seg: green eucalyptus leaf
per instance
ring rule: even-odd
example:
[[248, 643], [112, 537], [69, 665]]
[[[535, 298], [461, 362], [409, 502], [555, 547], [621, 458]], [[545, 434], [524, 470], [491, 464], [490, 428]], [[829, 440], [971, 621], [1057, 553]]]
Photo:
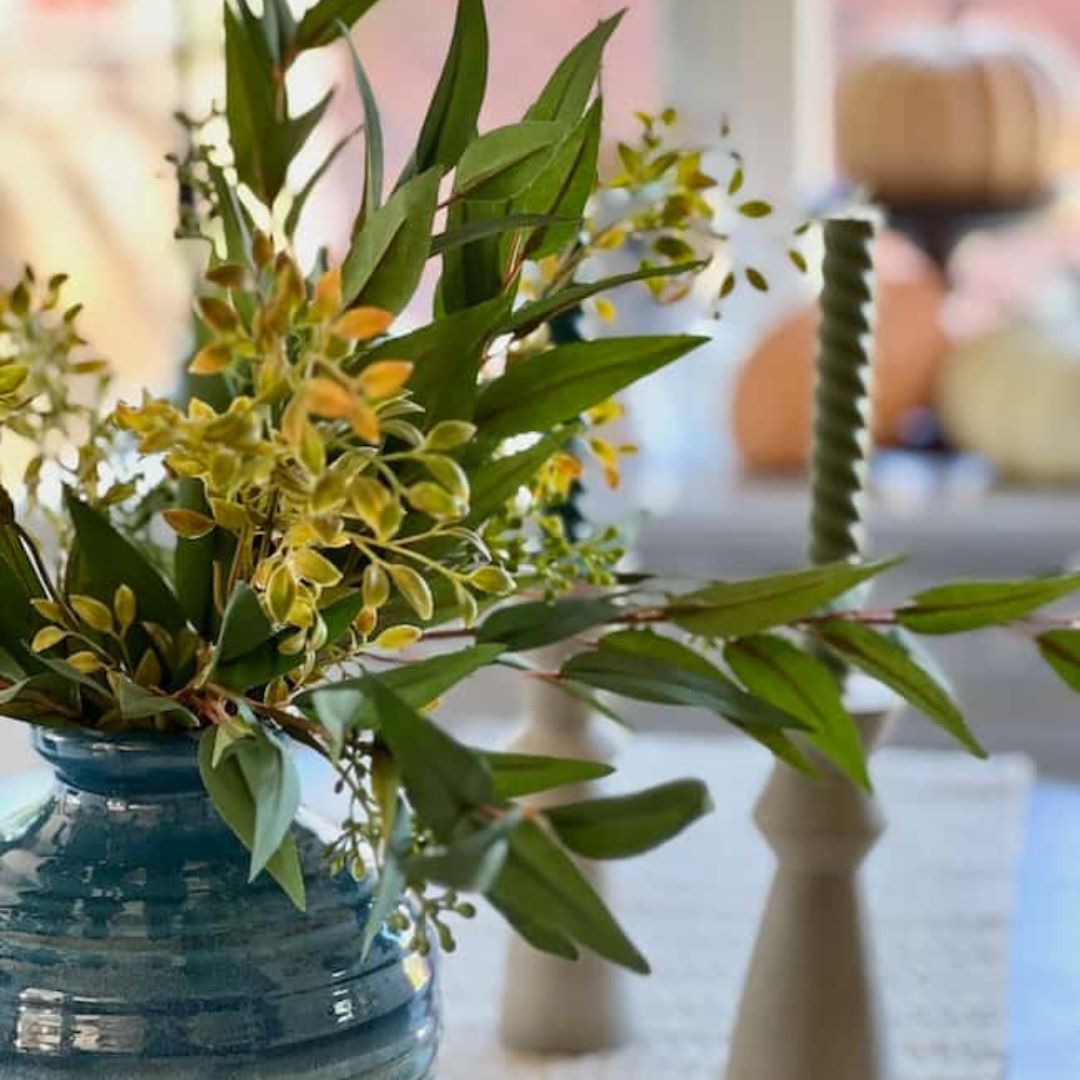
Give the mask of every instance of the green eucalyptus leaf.
[[[481, 668], [494, 662], [504, 650], [500, 644], [489, 644], [424, 659], [380, 674], [378, 679], [412, 709], [424, 708]], [[331, 735], [334, 745], [340, 748], [349, 732], [354, 729], [373, 730], [378, 726], [378, 713], [371, 697], [368, 676], [331, 683], [302, 695], [297, 700], [298, 707], [311, 719], [323, 725]]]
[[381, 121], [374, 93], [361, 60], [345, 24], [340, 24], [339, 29], [350, 51], [353, 71], [364, 114], [365, 146], [365, 181], [357, 225], [360, 229], [373, 211], [377, 211], [382, 204], [382, 191], [384, 179], [384, 145]]
[[736, 582], [719, 582], [687, 594], [672, 598], [672, 621], [684, 630], [697, 635], [722, 638], [741, 637], [808, 618], [859, 585], [896, 565], [897, 560], [863, 564], [842, 562]]
[[[222, 758], [216, 767], [213, 765], [215, 732], [212, 728], [204, 731], [199, 744], [199, 761], [202, 780], [215, 808], [223, 820], [250, 852], [255, 844], [257, 811], [255, 798], [238, 760], [239, 751]], [[304, 910], [306, 906], [306, 891], [298, 852], [292, 833], [287, 831], [276, 850], [266, 863], [265, 869], [278, 883], [298, 909]]]
[[477, 124], [487, 85], [489, 41], [483, 0], [459, 0], [451, 44], [432, 100], [423, 124], [417, 146], [402, 176], [402, 181], [436, 166], [445, 173], [456, 165], [467, 145], [475, 138]]
[[539, 920], [534, 912], [507, 902], [505, 899], [495, 899], [489, 894], [487, 899], [522, 939], [539, 951], [570, 961], [577, 961], [580, 957], [579, 950], [570, 938], [566, 935]]
[[512, 799], [553, 790], [563, 787], [595, 781], [611, 775], [614, 771], [613, 767], [600, 762], [511, 753], [480, 752], [480, 756], [488, 768], [493, 778], [495, 795], [498, 800]]
[[576, 122], [587, 105], [598, 79], [605, 47], [624, 15], [625, 10], [598, 24], [596, 28], [583, 38], [562, 61], [527, 114], [526, 119], [534, 121], [551, 121]]
[[[601, 648], [663, 661], [685, 671], [726, 683], [728, 678], [711, 662], [687, 645], [647, 629], [618, 631], [607, 635], [598, 642]], [[814, 768], [783, 730], [755, 723], [743, 724], [731, 715], [726, 715], [726, 719], [746, 735], [765, 747], [777, 757], [807, 775], [816, 775]]]
[[649, 973], [649, 964], [626, 935], [570, 857], [563, 851], [549, 833], [532, 821], [524, 821], [511, 835], [510, 850], [499, 876], [487, 895], [500, 910], [529, 914], [537, 928], [524, 935], [532, 942], [559, 943], [576, 942], [617, 964], [643, 974]]
[[678, 780], [633, 794], [565, 805], [546, 811], [547, 820], [565, 846], [574, 853], [592, 859], [621, 859], [640, 855], [665, 843], [712, 810], [712, 804], [704, 784], [696, 780]]
[[246, 582], [241, 582], [236, 587], [226, 606], [215, 654], [215, 667], [223, 666], [251, 652], [270, 640], [273, 635], [273, 627], [257, 594]]
[[563, 216], [538, 213], [508, 213], [497, 217], [483, 218], [436, 235], [432, 238], [430, 251], [433, 257], [460, 248], [479, 240], [503, 236], [511, 232], [520, 233], [549, 226], [577, 226], [577, 220]]
[[562, 448], [570, 437], [570, 433], [546, 435], [524, 450], [483, 462], [469, 469], [471, 494], [469, 515], [464, 524], [477, 528], [501, 509], [522, 487], [531, 481], [540, 467], [554, 454]]
[[240, 768], [255, 804], [255, 822], [251, 851], [252, 857], [250, 875], [252, 881], [261, 872], [289, 834], [300, 804], [300, 782], [293, 757], [279, 740], [268, 735], [262, 727], [255, 727], [253, 737], [239, 740], [232, 755]]
[[455, 836], [450, 844], [430, 846], [406, 860], [404, 870], [411, 882], [432, 882], [460, 892], [485, 892], [494, 884], [504, 865], [510, 848], [509, 835], [522, 821], [524, 811], [520, 808], [513, 808], [495, 821], [475, 827], [464, 836]]
[[676, 662], [609, 647], [577, 654], [564, 664], [561, 673], [566, 678], [630, 698], [653, 703], [706, 708], [742, 726], [763, 726], [777, 729], [806, 727], [803, 722], [790, 714], [749, 694], [719, 672], [709, 675], [690, 670]]
[[370, 214], [355, 237], [342, 269], [344, 294], [350, 306], [361, 304], [378, 307], [397, 313], [405, 307], [416, 291], [429, 253], [431, 233], [438, 197], [439, 175], [437, 170], [430, 170], [413, 178], [397, 190], [384, 205]]
[[897, 619], [902, 626], [918, 634], [953, 634], [1003, 624], [1026, 616], [1044, 606], [1080, 590], [1080, 573], [1065, 576], [1003, 582], [967, 582], [937, 587], [921, 592], [897, 612]]
[[339, 22], [351, 28], [368, 10], [374, 6], [377, 0], [319, 0], [304, 13], [296, 33], [295, 46], [297, 50], [306, 50], [327, 45], [336, 41], [339, 35]]
[[785, 639], [776, 635], [758, 634], [734, 640], [727, 644], [724, 655], [729, 667], [750, 692], [804, 721], [809, 727], [803, 738], [856, 783], [867, 790], [871, 787], [864, 754], [856, 725], [844, 704], [840, 685], [830, 669], [818, 658], [801, 650]]
[[883, 635], [855, 621], [836, 618], [823, 621], [812, 628], [812, 635], [844, 661], [872, 676], [898, 693], [913, 706], [953, 736], [976, 756], [987, 757], [986, 753], [968, 727], [960, 710], [949, 693], [932, 674], [916, 661], [901, 640]]
[[592, 282], [572, 285], [548, 297], [525, 304], [515, 309], [500, 327], [501, 332], [513, 333], [520, 336], [528, 333], [560, 314], [572, 310], [591, 297], [610, 291], [624, 285], [656, 278], [697, 273], [708, 264], [707, 259], [670, 265], [642, 267], [634, 271], [599, 279]]
[[369, 676], [367, 692], [374, 711], [380, 736], [389, 748], [400, 770], [405, 788], [422, 826], [430, 829], [443, 844], [451, 839], [456, 825], [464, 813], [493, 801], [494, 788], [491, 776], [479, 756], [452, 738], [385, 684], [381, 677]]
[[1055, 629], [1039, 635], [1036, 639], [1036, 643], [1043, 658], [1068, 686], [1080, 693], [1080, 630], [1062, 629]]
[[564, 640], [611, 621], [619, 615], [620, 609], [611, 601], [603, 598], [593, 599], [567, 598], [550, 602], [540, 601], [514, 604], [500, 609], [488, 617], [478, 628], [476, 638], [479, 643], [500, 642], [506, 651], [517, 652], [538, 648]]
[[191, 729], [199, 728], [199, 721], [188, 709], [173, 698], [152, 691], [140, 686], [126, 678], [120, 678], [113, 686], [119, 711], [124, 720], [133, 721], [171, 714], [180, 716]]
[[525, 243], [524, 251], [528, 258], [536, 260], [562, 251], [578, 234], [586, 204], [596, 186], [603, 108], [599, 98], [589, 109], [580, 122], [572, 128], [554, 149], [547, 164], [525, 191], [512, 200], [511, 208], [514, 212], [535, 214], [567, 219], [566, 223], [536, 230]]
[[17, 561], [3, 556], [0, 560], [0, 596], [4, 597], [0, 605], [0, 646], [15, 664], [19, 676], [32, 675], [44, 671], [42, 663], [27, 646], [41, 622], [30, 604], [30, 600], [41, 595], [40, 586], [32, 592], [28, 590], [23, 570]]
[[484, 433], [504, 437], [529, 432], [545, 432], [558, 423], [572, 419], [631, 384], [669, 364], [704, 343], [708, 339], [690, 336], [672, 337], [655, 336], [607, 339], [563, 345], [521, 360], [499, 378], [489, 382], [481, 392], [477, 406], [476, 421]]

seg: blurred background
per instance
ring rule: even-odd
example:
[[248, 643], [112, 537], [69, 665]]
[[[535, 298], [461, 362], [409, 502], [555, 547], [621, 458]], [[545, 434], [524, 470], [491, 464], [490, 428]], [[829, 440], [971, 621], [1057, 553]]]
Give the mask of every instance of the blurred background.
[[[604, 74], [610, 161], [617, 141], [635, 137], [635, 110], [680, 109], [679, 140], [704, 147], [722, 193], [733, 163], [719, 136], [724, 117], [746, 162], [747, 190], [777, 204], [770, 220], [738, 223], [698, 289], [676, 305], [658, 306], [640, 286], [620, 294], [613, 324], [588, 311], [583, 324], [589, 334], [677, 330], [708, 333], [711, 345], [630, 395], [627, 427], [641, 449], [615, 494], [589, 483], [594, 514], [637, 527], [636, 559], [653, 570], [718, 577], [759, 573], [801, 563], [814, 327], [815, 237], [802, 244], [811, 272], [800, 275], [788, 258], [791, 225], [871, 193], [888, 221], [878, 254], [880, 291], [870, 526], [875, 551], [913, 556], [889, 587], [894, 593], [951, 576], [1012, 576], [1062, 568], [1080, 556], [1080, 9], [1075, 0], [631, 0]], [[172, 383], [185, 350], [194, 259], [172, 240], [178, 191], [165, 154], [184, 150], [176, 109], [202, 117], [222, 96], [218, 5], [208, 0], [0, 0], [0, 273], [12, 277], [26, 261], [45, 273], [69, 270], [95, 346], [116, 362], [124, 394]], [[973, 721], [992, 750], [1024, 749], [1051, 775], [1080, 776], [1075, 702], [1018, 643], [983, 635], [941, 650]], [[384, 0], [359, 24], [358, 41], [381, 104], [391, 172], [405, 157], [437, 76], [454, 16], [450, 0]], [[518, 117], [569, 44], [626, 0], [488, 0], [494, 46], [488, 125]], [[307, 148], [311, 168], [360, 115], [342, 50], [323, 50], [297, 71], [299, 108], [339, 80], [332, 122]], [[359, 193], [359, 147], [340, 157], [304, 227], [307, 250], [344, 231]], [[742, 288], [718, 308], [715, 291], [726, 267], [752, 265], [768, 273], [768, 291]], [[452, 703], [460, 711], [498, 711], [500, 687]], [[909, 723], [900, 739], [934, 740], [926, 724]]]

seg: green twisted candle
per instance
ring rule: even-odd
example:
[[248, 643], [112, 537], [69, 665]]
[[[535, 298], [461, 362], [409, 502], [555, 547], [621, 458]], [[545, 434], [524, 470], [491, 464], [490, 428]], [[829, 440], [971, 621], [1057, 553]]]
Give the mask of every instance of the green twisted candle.
[[810, 558], [814, 565], [857, 558], [863, 553], [862, 500], [869, 443], [868, 419], [873, 310], [872, 248], [875, 230], [873, 222], [863, 219], [828, 219], [824, 225], [825, 249], [815, 396], [811, 480]]

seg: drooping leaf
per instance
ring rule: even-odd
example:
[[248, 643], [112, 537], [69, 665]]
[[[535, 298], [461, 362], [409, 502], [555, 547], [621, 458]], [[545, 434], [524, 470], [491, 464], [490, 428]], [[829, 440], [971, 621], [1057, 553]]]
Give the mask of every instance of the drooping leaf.
[[348, 304], [370, 306], [398, 313], [406, 306], [418, 286], [429, 251], [431, 232], [438, 196], [439, 176], [437, 170], [430, 170], [413, 178], [396, 191], [385, 204], [369, 215], [356, 237], [343, 265], [343, 290]]
[[611, 621], [618, 616], [620, 610], [612, 601], [605, 599], [566, 598], [551, 602], [539, 601], [513, 604], [496, 611], [481, 624], [477, 632], [478, 643], [500, 642], [508, 652], [518, 652], [538, 648], [564, 640]]
[[375, 713], [380, 735], [390, 749], [398, 766], [411, 803], [424, 826], [430, 829], [440, 841], [448, 842], [463, 812], [492, 802], [494, 791], [492, 777], [479, 757], [443, 731], [384, 684], [381, 678], [368, 676], [368, 695]]
[[695, 780], [679, 780], [630, 795], [595, 800], [556, 807], [546, 812], [547, 819], [564, 845], [576, 854], [593, 859], [622, 859], [645, 853], [675, 837], [690, 825], [713, 809], [705, 784]]
[[[237, 752], [221, 759], [217, 766], [213, 766], [215, 732], [212, 728], [204, 731], [199, 743], [199, 765], [203, 783], [218, 813], [237, 837], [250, 852], [255, 842], [257, 813], [255, 799], [237, 759]], [[266, 863], [266, 871], [278, 882], [297, 908], [304, 910], [306, 906], [306, 891], [297, 848], [291, 832], [287, 832], [276, 850]]]
[[368, 10], [374, 6], [377, 0], [320, 0], [305, 12], [300, 22], [296, 35], [296, 50], [305, 50], [320, 47], [334, 42], [339, 36], [338, 24], [342, 23], [351, 28]]
[[968, 582], [937, 587], [921, 592], [896, 613], [901, 625], [918, 634], [944, 634], [959, 633], [1006, 623], [1026, 616], [1039, 609], [1080, 589], [1080, 573], [1061, 577], [1052, 577], [1022, 581], [982, 582]]
[[673, 597], [672, 621], [688, 632], [704, 636], [725, 638], [746, 636], [812, 616], [860, 584], [896, 565], [896, 560], [865, 564], [837, 563], [737, 582], [719, 582], [685, 595]]
[[570, 961], [577, 961], [580, 956], [578, 948], [568, 936], [541, 921], [530, 909], [518, 907], [501, 897], [497, 899], [490, 894], [486, 898], [523, 940], [537, 950]]
[[512, 799], [601, 779], [614, 773], [613, 767], [600, 762], [522, 754], [483, 752], [479, 754], [492, 775], [496, 799]]
[[526, 119], [534, 121], [549, 121], [576, 122], [586, 107], [598, 78], [605, 47], [623, 17], [624, 12], [620, 12], [612, 17], [599, 23], [596, 28], [583, 38], [562, 61], [527, 114]]
[[502, 869], [510, 848], [510, 834], [521, 822], [523, 814], [522, 808], [514, 808], [493, 822], [478, 825], [465, 836], [455, 836], [450, 844], [426, 847], [422, 853], [411, 856], [405, 863], [405, 872], [410, 881], [432, 882], [457, 891], [470, 892], [485, 892], [492, 886]]
[[[481, 668], [494, 662], [503, 651], [502, 645], [487, 644], [428, 658], [379, 674], [379, 682], [392, 691], [409, 707], [419, 709], [430, 704]], [[309, 718], [322, 724], [331, 735], [335, 745], [339, 747], [349, 731], [355, 729], [372, 730], [378, 726], [378, 712], [370, 696], [370, 684], [366, 677], [332, 683], [302, 695], [296, 703]]]
[[631, 384], [669, 364], [705, 342], [705, 338], [688, 336], [678, 337], [615, 338], [564, 345], [529, 357], [512, 366], [503, 376], [490, 382], [480, 393], [475, 421], [485, 433], [503, 437], [527, 432], [546, 431], [558, 423], [572, 419]]
[[121, 716], [125, 719], [131, 721], [169, 714], [180, 716], [189, 728], [196, 729], [199, 725], [198, 720], [188, 709], [173, 698], [159, 694], [140, 686], [126, 678], [121, 678], [112, 683]]
[[834, 675], [822, 661], [778, 635], [758, 634], [730, 641], [725, 649], [725, 659], [736, 676], [753, 694], [802, 719], [809, 727], [803, 738], [832, 762], [855, 783], [869, 790], [870, 783], [857, 726], [844, 704], [840, 685]]
[[890, 638], [854, 621], [837, 618], [823, 621], [815, 625], [812, 631], [814, 637], [825, 644], [840, 658], [889, 686], [913, 706], [956, 738], [976, 756], [985, 757], [986, 753], [968, 727], [960, 710], [948, 692], [937, 679], [916, 662], [900, 640]]
[[634, 271], [573, 285], [559, 291], [546, 298], [525, 304], [514, 310], [500, 328], [502, 332], [524, 335], [556, 316], [577, 307], [584, 301], [592, 297], [631, 283], [665, 277], [696, 273], [708, 265], [706, 260], [669, 265], [644, 267]]
[[486, 91], [488, 67], [488, 29], [482, 0], [459, 0], [451, 44], [437, 86], [422, 127], [418, 143], [399, 183], [436, 166], [444, 173], [456, 165], [466, 147], [475, 137], [478, 118]]
[[251, 852], [252, 856], [250, 876], [253, 881], [274, 855], [289, 833], [300, 804], [300, 782], [293, 757], [282, 743], [268, 735], [262, 727], [254, 727], [254, 737], [241, 740], [236, 744], [234, 755], [255, 803], [255, 821]]
[[357, 224], [360, 229], [373, 211], [377, 211], [382, 204], [382, 193], [384, 178], [384, 146], [381, 121], [373, 90], [361, 60], [347, 28], [342, 23], [339, 28], [350, 52], [353, 71], [364, 114], [365, 150], [365, 179], [361, 204]]
[[1080, 630], [1056, 629], [1040, 634], [1035, 640], [1043, 658], [1068, 686], [1080, 693]]
[[630, 698], [653, 703], [705, 708], [741, 725], [750, 727], [761, 726], [777, 729], [806, 727], [802, 721], [778, 708], [749, 694], [718, 672], [709, 676], [688, 669], [669, 660], [634, 654], [620, 649], [602, 648], [595, 651], [579, 653], [564, 664], [561, 673], [566, 678]]
[[493, 903], [502, 910], [528, 914], [538, 927], [530, 939], [550, 943], [576, 942], [615, 963], [642, 974], [649, 973], [649, 964], [626, 935], [572, 860], [546, 831], [534, 822], [526, 821], [513, 832], [508, 855], [498, 878], [488, 894]]

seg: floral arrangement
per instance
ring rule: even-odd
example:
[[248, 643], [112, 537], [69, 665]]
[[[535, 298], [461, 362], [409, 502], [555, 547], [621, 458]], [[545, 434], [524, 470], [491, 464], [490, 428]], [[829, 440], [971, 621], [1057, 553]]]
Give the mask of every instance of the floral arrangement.
[[[609, 709], [596, 693], [710, 710], [799, 769], [814, 770], [808, 746], [866, 785], [865, 764], [832, 657], [873, 674], [978, 751], [954, 701], [895, 630], [943, 634], [1017, 619], [1080, 586], [1078, 577], [940, 588], [890, 612], [833, 608], [889, 564], [838, 560], [753, 581], [718, 582], [673, 592], [658, 580], [620, 574], [621, 540], [611, 529], [566, 530], [562, 507], [585, 465], [567, 449], [584, 445], [613, 483], [622, 449], [599, 431], [619, 414], [613, 395], [696, 348], [697, 337], [617, 337], [557, 344], [551, 321], [589, 302], [610, 313], [609, 290], [641, 280], [662, 300], [680, 297], [703, 264], [701, 239], [714, 240], [700, 153], [664, 147], [672, 116], [643, 117], [643, 144], [622, 149], [623, 170], [607, 187], [634, 190], [626, 220], [593, 220], [602, 105], [595, 91], [604, 47], [619, 19], [603, 22], [566, 56], [521, 122], [477, 135], [489, 48], [482, 0], [460, 0], [450, 51], [410, 162], [391, 188], [386, 181], [378, 109], [360, 59], [352, 55], [364, 113], [365, 166], [356, 218], [343, 259], [302, 268], [291, 243], [309, 197], [344, 142], [298, 191], [287, 186], [291, 164], [326, 111], [329, 97], [301, 116], [290, 113], [287, 71], [303, 52], [338, 44], [374, 0], [320, 0], [297, 22], [284, 0], [266, 0], [259, 15], [243, 0], [225, 5], [228, 146], [219, 146], [194, 122], [190, 152], [177, 163], [186, 196], [180, 235], [205, 243], [208, 258], [196, 305], [199, 341], [182, 395], [104, 407], [108, 368], [85, 351], [76, 310], [62, 307], [62, 277], [39, 283], [30, 272], [0, 298], [0, 436], [33, 445], [18, 509], [6, 491], [0, 498], [0, 714], [37, 725], [197, 737], [203, 782], [223, 818], [251, 851], [251, 875], [267, 871], [301, 907], [305, 885], [290, 828], [301, 797], [292, 748], [309, 747], [332, 762], [352, 810], [327, 858], [334, 872], [379, 873], [367, 939], [388, 919], [423, 948], [454, 943], [447, 916], [473, 912], [466, 894], [481, 893], [536, 947], [571, 958], [583, 947], [638, 971], [648, 966], [570, 857], [633, 857], [672, 837], [708, 810], [708, 795], [695, 780], [541, 812], [520, 801], [528, 795], [609, 773], [596, 763], [479, 752], [452, 738], [429, 716], [442, 694], [483, 667], [506, 664]], [[1080, 685], [1080, 630], [1044, 626], [1038, 644], [1067, 680]], [[433, 259], [442, 266], [431, 322], [405, 334], [395, 329]], [[589, 254], [634, 242], [642, 265], [613, 279], [579, 280]], [[528, 653], [567, 640], [581, 646], [557, 671], [535, 670]], [[62, 556], [57, 567], [24, 523], [43, 522]], [[49, 508], [42, 489], [62, 477], [63, 513]], [[738, 209], [759, 218], [770, 208], [752, 199]], [[742, 188], [741, 167], [726, 184], [732, 197]], [[757, 288], [768, 284], [750, 267], [742, 277]], [[424, 638], [444, 650], [416, 651]]]

